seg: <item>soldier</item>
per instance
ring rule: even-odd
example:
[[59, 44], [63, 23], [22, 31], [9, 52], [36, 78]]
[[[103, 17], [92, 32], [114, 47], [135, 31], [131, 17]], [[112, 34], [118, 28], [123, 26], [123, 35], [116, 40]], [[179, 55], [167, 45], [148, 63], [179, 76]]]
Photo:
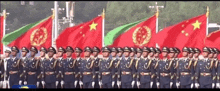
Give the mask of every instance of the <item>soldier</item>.
[[179, 56], [180, 50], [176, 47], [172, 48], [174, 49], [173, 62], [173, 84], [172, 88], [176, 88], [175, 89], [177, 88], [176, 83], [176, 79], [178, 79], [177, 77], [177, 73], [176, 75], [177, 71], [176, 69], [177, 67], [176, 63], [177, 65], [177, 61], [179, 61], [178, 54]]
[[80, 66], [82, 61], [81, 56], [81, 54], [83, 50], [81, 48], [77, 47], [75, 49], [76, 63], [76, 69], [75, 67], [76, 71], [75, 76], [75, 80], [74, 84], [75, 88], [82, 88], [82, 81], [80, 79], [81, 76], [80, 73], [81, 75], [80, 70]]
[[117, 82], [117, 71], [116, 67], [118, 60], [116, 57], [118, 52], [117, 48], [113, 47], [112, 49], [111, 47], [111, 52], [112, 60], [114, 61], [113, 64], [114, 70], [114, 74], [112, 73], [113, 78], [112, 79], [112, 87], [115, 88], [119, 88], [116, 86], [118, 85], [114, 83]]
[[72, 57], [72, 54], [74, 51], [72, 47], [71, 46], [67, 46], [65, 51], [61, 50], [64, 52], [66, 51], [67, 58], [66, 59], [61, 61], [61, 63], [59, 65], [61, 69], [60, 70], [63, 76], [62, 80], [64, 81], [64, 88], [75, 88], [74, 84], [75, 80], [75, 73], [79, 72], [76, 70], [76, 59], [75, 61]]
[[[0, 88], [4, 87], [3, 86], [3, 84], [4, 78], [3, 80], [4, 74], [3, 76], [4, 64], [3, 63], [4, 61], [2, 57], [0, 57]], [[1, 53], [1, 48], [0, 51]]]
[[55, 48], [51, 47], [49, 47], [48, 50], [48, 57], [49, 57], [48, 59], [44, 61], [43, 66], [43, 72], [44, 74], [42, 76], [42, 84], [45, 85], [46, 88], [56, 88], [56, 84], [55, 83], [57, 79], [56, 80], [56, 75], [58, 74], [57, 70], [58, 72], [57, 62], [58, 64], [57, 59], [56, 61], [53, 57], [55, 53], [56, 55], [56, 51]]
[[151, 88], [149, 87], [153, 84], [153, 80], [151, 78], [151, 73], [154, 73], [152, 67], [151, 68], [152, 61], [153, 60], [148, 58], [148, 54], [151, 52], [149, 48], [147, 47], [143, 47], [142, 57], [144, 58], [141, 58], [138, 62], [137, 61], [135, 66], [137, 70], [137, 84], [140, 85], [140, 88]]
[[134, 66], [135, 64], [135, 68], [136, 78], [135, 77], [137, 88], [140, 88], [140, 82], [138, 82], [139, 76], [138, 78], [137, 72], [138, 70], [136, 64], [138, 64], [138, 63], [141, 59], [142, 52], [143, 52], [141, 48], [137, 48], [136, 50], [137, 52], [135, 60], [136, 60]]
[[212, 88], [213, 83], [214, 85], [214, 79], [213, 81], [212, 77], [215, 76], [215, 71], [213, 69], [213, 62], [215, 62], [208, 59], [208, 54], [209, 54], [212, 52], [208, 49], [210, 48], [204, 47], [203, 50], [203, 57], [204, 57], [200, 62], [199, 60], [196, 66], [195, 75], [195, 87], [198, 88], [199, 88], [200, 85], [200, 88]]
[[[122, 48], [120, 47], [117, 48], [118, 52], [117, 54], [118, 58], [117, 56], [118, 61], [121, 61], [123, 57], [123, 52], [124, 52]], [[118, 74], [118, 67], [120, 65], [116, 65], [115, 68], [116, 68], [115, 71], [117, 71], [116, 75], [117, 74], [116, 76], [117, 78], [117, 84], [118, 88], [121, 88], [121, 83], [118, 77], [120, 74]], [[116, 62], [119, 63], [121, 62]]]
[[7, 73], [8, 71], [7, 72], [8, 68], [8, 65], [7, 65], [9, 61], [10, 60], [11, 60], [10, 56], [11, 52], [10, 50], [6, 50], [5, 52], [5, 56], [3, 64], [4, 65], [2, 70], [1, 68], [2, 72], [2, 75], [4, 75], [0, 77], [2, 78], [3, 76], [3, 88], [7, 88], [5, 89], [9, 88], [8, 84], [9, 86], [9, 74]]
[[[136, 60], [136, 56], [135, 58], [137, 51], [136, 53], [136, 48], [131, 47], [131, 51], [129, 57], [130, 55], [131, 61], [132, 59], [135, 67]], [[134, 87], [132, 88], [137, 88], [137, 84], [135, 83], [137, 83], [137, 79], [135, 79], [135, 80]], [[135, 73], [133, 74], [134, 78], [136, 78], [136, 76], [137, 70], [135, 68]]]
[[178, 60], [176, 65], [177, 69], [176, 67], [177, 73], [177, 79], [178, 77], [177, 81], [176, 86], [182, 88], [192, 88], [193, 84], [193, 78], [192, 80], [193, 74], [192, 75], [193, 69], [193, 63], [192, 65], [193, 60], [189, 59], [188, 56], [188, 55], [190, 52], [189, 48], [185, 47], [182, 49], [182, 55], [183, 57], [179, 59], [179, 62]]
[[[199, 48], [194, 48], [194, 52], [195, 52], [193, 55], [194, 62], [193, 65], [194, 74], [193, 79], [193, 85], [194, 83], [193, 88], [197, 88], [195, 86], [195, 79], [196, 81], [195, 74], [197, 64], [200, 59], [199, 60], [199, 56], [201, 52]], [[198, 79], [198, 78], [197, 77], [197, 79]]]
[[61, 64], [63, 63], [64, 59], [63, 58], [63, 54], [66, 53], [65, 49], [63, 47], [59, 47], [58, 51], [58, 55], [57, 53], [58, 57], [57, 61], [59, 65], [57, 66], [59, 66], [58, 69], [58, 74], [56, 76], [57, 81], [56, 82], [56, 88], [61, 89], [59, 88], [63, 88], [64, 82], [62, 79], [63, 79], [63, 75], [65, 74], [62, 73], [63, 69]]
[[28, 58], [26, 56], [28, 55], [26, 54], [30, 52], [29, 51], [26, 47], [22, 47], [22, 51], [21, 49], [22, 53], [22, 58], [19, 60], [21, 60], [20, 63], [21, 61], [20, 68], [20, 78], [19, 85], [26, 85], [27, 83], [27, 78], [26, 80], [27, 76], [28, 64]]
[[[215, 52], [214, 48], [209, 48], [210, 52], [212, 52], [208, 55], [208, 59], [212, 61], [213, 61], [213, 66], [215, 63], [215, 61], [213, 57], [215, 53]], [[213, 79], [214, 81], [212, 85], [212, 88], [215, 88], [216, 78], [216, 70], [214, 66], [213, 68], [215, 75], [213, 75]]]
[[193, 65], [195, 61], [193, 56], [195, 52], [194, 48], [189, 48], [189, 52], [190, 51], [188, 55], [189, 60], [192, 60], [192, 65], [193, 71], [192, 69], [191, 76], [192, 76], [191, 78], [192, 82], [191, 87], [192, 88], [196, 87], [194, 85], [194, 77], [195, 71]]
[[158, 76], [156, 68], [156, 64], [158, 60], [159, 61], [160, 60], [159, 56], [161, 53], [160, 49], [159, 48], [155, 48], [155, 51], [153, 63], [152, 65], [154, 70], [155, 76], [153, 78], [153, 84], [152, 88], [155, 88], [153, 89], [157, 88], [156, 81], [157, 83], [156, 79], [157, 81], [157, 76]]
[[83, 83], [83, 88], [94, 88], [95, 82], [94, 83], [95, 79], [95, 73], [94, 62], [95, 62], [94, 60], [90, 58], [91, 52], [92, 54], [92, 50], [91, 48], [87, 46], [87, 47], [84, 48], [84, 55], [85, 57], [81, 62], [80, 68], [81, 66], [80, 71], [82, 77], [80, 78]]
[[133, 63], [133, 59], [132, 61], [130, 57], [129, 56], [130, 51], [131, 53], [131, 49], [128, 47], [124, 47], [123, 52], [124, 50], [123, 55], [126, 56], [119, 61], [118, 62], [116, 67], [118, 68], [118, 75], [119, 83], [121, 83], [122, 88], [131, 88], [133, 87], [135, 82], [134, 79], [135, 81], [133, 74], [135, 73], [135, 69]]
[[109, 58], [109, 53], [110, 55], [111, 51], [108, 47], [103, 47], [102, 49], [102, 53], [103, 57], [99, 62], [99, 73], [100, 71], [99, 78], [99, 83], [101, 88], [112, 88], [112, 84], [114, 72], [114, 68], [113, 64], [114, 66], [114, 62], [113, 60]]
[[171, 61], [173, 61], [173, 64], [171, 69], [173, 69], [173, 74], [172, 72], [171, 77], [172, 83], [175, 83], [173, 84], [171, 84], [170, 87], [171, 88], [175, 86], [176, 85], [173, 85], [176, 83], [176, 79], [175, 81], [174, 79], [175, 76], [176, 70], [174, 65], [176, 61], [175, 62], [174, 56], [175, 52], [176, 52], [174, 48], [169, 48], [169, 54], [168, 54], [170, 58], [168, 59]]
[[19, 75], [20, 68], [19, 70], [20, 63], [20, 59], [19, 59], [15, 56], [17, 56], [17, 53], [19, 53], [19, 49], [15, 46], [11, 47], [11, 49], [12, 53], [11, 51], [12, 58], [8, 60], [7, 65], [7, 76], [11, 77], [10, 78], [9, 81], [9, 85], [10, 89], [13, 85], [18, 85], [19, 79], [20, 75], [19, 77], [20, 73]]
[[149, 56], [152, 61], [151, 68], [152, 69], [151, 76], [152, 81], [150, 85], [150, 88], [156, 88], [156, 69], [154, 69], [154, 67], [156, 63], [155, 56], [154, 55], [156, 54], [156, 50], [153, 46], [152, 48], [151, 46]]
[[37, 59], [39, 60], [39, 64], [40, 68], [38, 69], [40, 69], [40, 73], [38, 73], [37, 80], [38, 78], [37, 84], [37, 88], [44, 88], [43, 84], [42, 83], [43, 80], [42, 80], [44, 72], [43, 74], [44, 65], [43, 67], [45, 60], [46, 62], [45, 54], [46, 56], [47, 50], [45, 47], [41, 47], [40, 50], [40, 57]]
[[37, 48], [35, 47], [31, 47], [30, 52], [31, 50], [31, 58], [28, 60], [27, 65], [28, 63], [27, 67], [27, 71], [26, 69], [27, 75], [27, 84], [30, 85], [36, 85], [37, 81], [37, 76], [40, 72], [39, 64], [39, 60], [36, 59], [35, 56], [38, 52]]
[[215, 88], [219, 88], [220, 85], [218, 79], [219, 81], [218, 68], [218, 63], [219, 65], [218, 60], [219, 62], [218, 58], [219, 50], [217, 48], [213, 48], [214, 52], [215, 50], [215, 55], [214, 53], [213, 58], [215, 66], [214, 69], [215, 67], [215, 74], [216, 72], [215, 81], [215, 86], [216, 84]]
[[171, 76], [173, 69], [171, 68], [172, 66], [172, 60], [168, 60], [167, 58], [169, 51], [170, 50], [166, 47], [163, 47], [162, 53], [163, 59], [161, 61], [157, 61], [157, 62], [155, 66], [155, 67], [157, 70], [157, 87], [160, 88], [170, 88], [170, 87], [173, 83], [172, 84]]
[[98, 54], [100, 53], [100, 49], [99, 48], [95, 46], [94, 48], [93, 46], [93, 54], [95, 62], [94, 64], [96, 76], [95, 77], [95, 87], [93, 88], [100, 88], [98, 82], [99, 66], [99, 64], [98, 64], [100, 60], [100, 58], [98, 58]]

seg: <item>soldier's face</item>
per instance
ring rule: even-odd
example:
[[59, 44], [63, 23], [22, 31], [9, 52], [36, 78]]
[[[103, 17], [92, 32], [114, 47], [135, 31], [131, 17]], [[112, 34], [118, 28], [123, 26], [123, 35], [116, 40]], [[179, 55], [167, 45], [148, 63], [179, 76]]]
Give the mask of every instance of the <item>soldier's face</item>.
[[213, 57], [216, 58], [218, 57], [218, 54], [214, 54]]
[[52, 56], [53, 58], [54, 52], [50, 52], [52, 51], [48, 52], [48, 56], [51, 58]]
[[183, 57], [187, 57], [188, 55], [188, 53], [186, 52], [184, 52], [182, 53]]
[[102, 52], [103, 57], [109, 57], [109, 52]]
[[199, 55], [199, 53], [195, 53], [193, 56], [197, 58]]
[[142, 53], [137, 53], [136, 57], [137, 56], [139, 59], [141, 57]]
[[45, 56], [45, 52], [41, 51], [40, 54], [41, 57], [44, 57]]
[[67, 57], [71, 57], [72, 56], [72, 52], [67, 51], [66, 53]]
[[128, 57], [129, 56], [129, 52], [125, 52], [123, 53], [125, 57]]
[[203, 52], [202, 54], [204, 57], [208, 57], [208, 52]]
[[80, 54], [80, 52], [75, 52], [75, 56], [78, 57], [80, 57], [81, 52]]
[[120, 52], [117, 54], [120, 58], [122, 56], [123, 52]]
[[148, 53], [149, 52], [143, 52], [142, 55], [143, 57], [147, 57]]
[[11, 52], [12, 56], [16, 56], [17, 54], [17, 52], [15, 51], [13, 51]]
[[193, 53], [189, 53], [188, 57], [191, 58], [193, 57]]
[[25, 57], [27, 53], [28, 52], [22, 52], [22, 57]]
[[150, 51], [149, 56], [153, 57], [155, 55], [153, 54], [155, 53], [151, 52]]
[[98, 56], [98, 52], [93, 52], [93, 56], [95, 57]]
[[31, 56], [34, 57], [35, 56], [35, 52], [31, 51]]
[[214, 57], [213, 56], [213, 53], [211, 53], [207, 56], [210, 58]]
[[116, 54], [116, 52], [112, 52], [111, 55], [114, 57], [116, 57], [117, 52]]
[[10, 53], [5, 53], [5, 56], [8, 57], [10, 56]]
[[91, 53], [87, 51], [85, 52], [84, 53], [85, 57], [89, 57]]
[[62, 57], [63, 56], [63, 52], [58, 52], [57, 56], [58, 54], [58, 57]]
[[134, 51], [133, 53], [132, 51], [130, 54], [131, 57], [134, 57], [135, 55]]
[[155, 57], [159, 57], [159, 53], [155, 53], [154, 56]]
[[173, 58], [174, 57], [174, 53], [169, 53], [169, 57]]
[[178, 57], [178, 53], [174, 53], [174, 56], [175, 58]]
[[168, 53], [166, 52], [162, 52], [162, 56], [165, 57], [167, 57]]

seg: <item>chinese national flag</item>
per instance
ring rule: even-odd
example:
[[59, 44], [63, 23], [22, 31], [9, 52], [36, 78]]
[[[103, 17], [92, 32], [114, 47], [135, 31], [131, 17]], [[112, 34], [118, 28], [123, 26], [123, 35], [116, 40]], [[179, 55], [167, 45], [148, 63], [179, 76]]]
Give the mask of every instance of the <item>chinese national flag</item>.
[[102, 23], [103, 19], [102, 16], [98, 16], [90, 21], [83, 23], [79, 25], [68, 28], [67, 28], [60, 34], [56, 40], [56, 44], [57, 48], [61, 47], [66, 48], [67, 46], [71, 46], [73, 48], [78, 47], [82, 49], [83, 49], [87, 46], [92, 47], [96, 46], [101, 49], [102, 47]]
[[123, 33], [118, 36], [114, 41], [112, 45], [109, 46], [112, 47], [126, 47], [124, 46], [133, 47], [144, 47], [142, 46], [154, 47], [156, 46], [154, 41], [153, 38], [155, 36], [156, 32], [156, 13], [155, 15], [140, 23], [130, 28], [130, 29]]
[[[4, 23], [3, 25], [4, 20], [4, 16], [0, 16], [0, 40], [2, 40], [3, 34], [3, 29], [4, 25], [3, 27]], [[3, 45], [1, 41], [0, 43], [0, 51], [1, 49], [0, 54], [3, 54]]]
[[206, 35], [207, 19], [206, 14], [204, 14], [184, 21], [169, 27], [165, 28], [161, 31], [156, 34], [156, 38], [155, 41], [161, 48], [164, 47], [178, 47], [181, 51], [183, 47], [194, 47], [198, 48], [202, 50], [202, 49], [204, 46], [204, 39]]

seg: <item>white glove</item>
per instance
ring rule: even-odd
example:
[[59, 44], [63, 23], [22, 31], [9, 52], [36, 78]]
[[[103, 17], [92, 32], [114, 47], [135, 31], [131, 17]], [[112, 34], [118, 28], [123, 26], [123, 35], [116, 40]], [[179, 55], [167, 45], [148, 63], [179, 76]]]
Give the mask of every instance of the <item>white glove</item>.
[[93, 89], [94, 88], [95, 82], [93, 80], [92, 85]]
[[61, 85], [65, 84], [64, 83], [63, 79], [61, 82]]
[[133, 89], [135, 82], [136, 81], [133, 81], [131, 83]]
[[220, 84], [220, 83], [216, 83], [216, 88], [219, 88]]
[[170, 82], [170, 88], [172, 88], [173, 82]]
[[199, 88], [199, 83], [195, 83], [195, 87], [198, 88]]
[[140, 81], [137, 81], [137, 85], [139, 88], [140, 84]]
[[114, 87], [115, 81], [112, 81], [112, 87]]
[[0, 81], [0, 87], [3, 87], [3, 81]]
[[212, 88], [214, 88], [215, 84], [216, 83], [212, 83]]
[[81, 82], [80, 80], [79, 83], [82, 87], [83, 83], [82, 80]]
[[42, 85], [45, 85], [45, 81], [41, 81]]
[[191, 83], [191, 88], [193, 88], [193, 83]]
[[159, 89], [159, 87], [160, 83], [158, 81], [156, 84]]
[[74, 83], [75, 87], [77, 86], [77, 81], [78, 83], [77, 79]]
[[103, 85], [102, 84], [102, 81], [99, 81], [99, 86]]
[[153, 84], [152, 80], [150, 83], [150, 88], [152, 88]]
[[180, 85], [180, 82], [176, 82], [177, 89]]
[[122, 82], [118, 81], [117, 82], [118, 87], [122, 84], [120, 83]]
[[39, 86], [39, 81], [37, 81], [37, 89]]
[[20, 79], [19, 84], [20, 85], [22, 85], [22, 81]]
[[24, 81], [24, 85], [27, 85], [27, 81]]
[[57, 85], [55, 86], [57, 86], [59, 82], [57, 80], [55, 84]]

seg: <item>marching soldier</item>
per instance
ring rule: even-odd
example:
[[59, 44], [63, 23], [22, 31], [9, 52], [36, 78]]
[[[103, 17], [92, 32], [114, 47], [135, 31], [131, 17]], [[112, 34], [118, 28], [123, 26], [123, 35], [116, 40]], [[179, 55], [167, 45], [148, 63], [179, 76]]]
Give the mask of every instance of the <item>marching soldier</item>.
[[136, 81], [137, 88], [140, 88], [140, 83], [138, 81], [139, 78], [137, 74], [137, 69], [136, 64], [138, 64], [138, 63], [141, 59], [142, 52], [143, 52], [141, 48], [137, 48], [136, 52], [137, 51], [136, 57], [135, 61], [136, 59], [135, 63], [135, 67], [136, 79], [135, 77]]
[[178, 54], [179, 56], [180, 50], [176, 47], [173, 48], [175, 52], [173, 58], [173, 84], [172, 88], [177, 88], [176, 83], [176, 79], [178, 79], [177, 76], [176, 72], [177, 73], [176, 67], [177, 69], [177, 64], [176, 66], [177, 62], [178, 60], [179, 62]]
[[166, 47], [163, 47], [162, 52], [163, 59], [161, 61], [157, 61], [156, 65], [155, 66], [156, 70], [157, 68], [157, 87], [160, 88], [171, 88], [169, 87], [173, 84], [171, 78], [172, 70], [173, 72], [172, 65], [172, 60], [168, 60], [167, 58], [169, 51], [170, 50]]
[[[122, 48], [120, 47], [117, 48], [118, 52], [117, 55], [118, 57], [117, 58], [118, 60], [117, 63], [120, 63], [118, 61], [120, 61], [122, 60], [123, 56], [123, 52], [124, 52]], [[115, 77], [117, 77], [117, 84], [118, 88], [121, 88], [121, 82], [118, 77], [119, 76], [121, 75], [119, 74], [118, 73], [118, 66], [120, 65], [116, 65], [115, 68], [116, 68], [115, 71], [117, 72]]]
[[169, 48], [169, 54], [168, 54], [170, 58], [169, 60], [174, 62], [173, 63], [171, 70], [172, 68], [173, 70], [173, 74], [172, 72], [171, 77], [172, 83], [175, 83], [170, 85], [171, 87], [170, 88], [174, 87], [176, 85], [174, 85], [176, 82], [175, 78], [174, 80], [176, 72], [175, 65], [174, 67], [176, 60], [175, 62], [174, 56], [175, 52], [176, 52], [174, 48]]
[[[208, 59], [212, 61], [213, 61], [213, 66], [215, 63], [215, 61], [213, 57], [215, 53], [215, 52], [214, 48], [209, 48], [210, 52], [212, 52], [208, 55]], [[213, 75], [213, 80], [214, 80], [212, 84], [212, 88], [215, 88], [216, 78], [216, 71], [215, 73], [216, 70], [214, 66], [213, 68], [215, 75]]]
[[56, 75], [58, 74], [57, 70], [58, 71], [57, 63], [58, 65], [57, 59], [56, 61], [53, 57], [55, 53], [56, 55], [56, 51], [55, 48], [51, 47], [50, 47], [48, 49], [48, 57], [49, 57], [48, 59], [44, 61], [43, 66], [43, 73], [42, 80], [42, 84], [45, 85], [46, 88], [56, 88], [56, 84], [55, 83], [57, 79], [56, 80]]
[[82, 61], [81, 56], [81, 54], [83, 50], [81, 48], [77, 47], [75, 49], [76, 63], [76, 69], [75, 67], [76, 71], [75, 76], [75, 80], [74, 84], [75, 88], [82, 88], [82, 86], [83, 84], [81, 79], [79, 78], [81, 77], [80, 73], [81, 75], [80, 70], [81, 66], [80, 66]]
[[101, 88], [111, 88], [113, 87], [112, 84], [114, 72], [114, 68], [113, 64], [114, 66], [114, 62], [113, 60], [109, 58], [109, 53], [110, 55], [111, 51], [108, 47], [103, 47], [102, 49], [102, 53], [103, 57], [99, 62], [99, 73], [100, 71], [99, 78], [99, 83]]
[[118, 84], [114, 84], [117, 82], [117, 69], [115, 68], [117, 64], [118, 60], [116, 57], [118, 52], [117, 48], [113, 47], [112, 49], [111, 47], [111, 52], [112, 60], [114, 61], [113, 64], [114, 70], [114, 74], [112, 73], [113, 78], [112, 79], [112, 87], [114, 88], [118, 88], [117, 85]]
[[215, 64], [215, 68], [214, 66], [216, 75], [215, 78], [215, 86], [216, 84], [215, 88], [219, 88], [220, 84], [218, 82], [219, 78], [218, 71], [218, 60], [219, 62], [218, 58], [219, 50], [217, 48], [213, 48], [213, 49], [215, 52], [214, 56], [213, 54], [213, 59]]
[[155, 48], [155, 52], [156, 51], [154, 55], [154, 60], [152, 65], [155, 73], [155, 76], [153, 78], [153, 84], [152, 88], [157, 88], [156, 81], [157, 83], [157, 76], [159, 76], [157, 73], [157, 69], [156, 68], [157, 66], [156, 65], [158, 61], [160, 61], [159, 55], [161, 54], [161, 50], [159, 48]]
[[215, 71], [213, 69], [213, 62], [215, 62], [208, 59], [208, 54], [209, 54], [212, 52], [208, 49], [210, 48], [204, 47], [203, 50], [203, 57], [204, 57], [200, 62], [199, 60], [196, 66], [195, 75], [195, 86], [197, 89], [200, 85], [200, 88], [212, 88], [212, 87], [214, 83], [213, 76], [215, 76]]
[[59, 65], [57, 66], [59, 66], [58, 69], [58, 74], [56, 76], [57, 81], [56, 82], [56, 88], [61, 89], [59, 88], [63, 88], [64, 82], [62, 79], [63, 79], [63, 75], [65, 74], [62, 73], [63, 69], [61, 64], [63, 63], [64, 59], [63, 58], [63, 54], [66, 53], [65, 49], [63, 47], [59, 47], [58, 51], [58, 55], [57, 53], [58, 57], [57, 61]]
[[[40, 57], [38, 58], [39, 62], [40, 69], [39, 67], [40, 71], [40, 73], [38, 73], [37, 80], [38, 78], [37, 87], [38, 88], [44, 88], [43, 84], [42, 83], [43, 80], [41, 79], [45, 77], [43, 77], [44, 75], [43, 71], [44, 73], [43, 69], [44, 71], [44, 63], [46, 60], [45, 56], [47, 52], [47, 49], [45, 47], [41, 47], [40, 52]], [[45, 84], [44, 83], [44, 85], [45, 85]]]
[[196, 79], [195, 73], [197, 64], [200, 59], [199, 60], [199, 56], [201, 52], [199, 48], [194, 48], [194, 52], [195, 52], [193, 55], [194, 62], [193, 65], [194, 74], [193, 79], [193, 85], [194, 83], [193, 88], [197, 88], [195, 86], [195, 80], [199, 79], [198, 78]]
[[92, 49], [89, 47], [85, 47], [84, 50], [84, 54], [85, 58], [81, 61], [81, 65], [79, 66], [81, 66], [80, 71], [82, 77], [80, 78], [83, 83], [83, 88], [94, 88], [95, 82], [94, 83], [95, 79], [95, 73], [94, 64], [94, 60], [90, 58], [91, 52], [92, 54]]
[[151, 76], [152, 81], [150, 85], [150, 88], [156, 88], [156, 69], [154, 69], [154, 67], [156, 63], [155, 56], [154, 55], [156, 54], [156, 50], [153, 46], [152, 48], [151, 46], [149, 56], [152, 61], [151, 67], [152, 71]]
[[148, 54], [151, 52], [149, 48], [147, 47], [143, 47], [142, 57], [144, 58], [141, 58], [138, 62], [137, 61], [135, 66], [137, 70], [137, 84], [140, 85], [140, 88], [151, 88], [149, 87], [153, 84], [153, 80], [151, 78], [151, 73], [154, 73], [152, 67], [151, 68], [152, 61], [153, 60], [148, 58]]
[[19, 49], [15, 46], [11, 47], [11, 49], [12, 53], [11, 51], [12, 58], [8, 60], [7, 65], [7, 74], [6, 75], [10, 77], [9, 81], [9, 85], [10, 89], [13, 85], [18, 85], [19, 79], [20, 75], [19, 77], [20, 73], [19, 75], [20, 68], [19, 70], [20, 66], [19, 68], [20, 64], [20, 59], [19, 59], [15, 56], [17, 56], [17, 53], [19, 53]]
[[176, 70], [177, 68], [177, 79], [178, 77], [176, 85], [179, 87], [180, 85], [180, 88], [192, 88], [193, 84], [193, 78], [192, 80], [193, 74], [192, 75], [193, 70], [193, 66], [192, 64], [193, 60], [188, 58], [188, 55], [190, 52], [189, 48], [185, 47], [182, 49], [182, 55], [183, 57], [178, 60], [180, 61], [177, 61], [176, 68], [177, 66]]
[[37, 48], [35, 47], [31, 47], [30, 52], [31, 50], [31, 58], [28, 60], [27, 65], [28, 63], [27, 67], [27, 71], [26, 69], [27, 75], [27, 84], [30, 85], [36, 85], [37, 83], [37, 76], [40, 72], [39, 60], [36, 59], [35, 56], [38, 52]]
[[189, 52], [190, 51], [188, 55], [189, 60], [192, 60], [192, 65], [193, 71], [192, 69], [191, 76], [192, 76], [191, 79], [192, 81], [191, 88], [194, 88], [194, 77], [195, 71], [193, 65], [195, 61], [193, 56], [195, 52], [194, 48], [189, 48]]
[[[134, 55], [138, 52], [136, 52], [136, 48], [131, 47], [131, 51], [129, 57], [130, 55], [131, 61], [132, 59], [135, 67], [136, 60], [136, 56], [135, 58], [136, 55]], [[135, 79], [135, 80], [134, 87], [132, 88], [137, 88], [137, 84], [135, 83], [137, 83], [137, 79]], [[136, 74], [137, 76], [136, 72], [137, 72], [135, 68], [135, 73], [132, 75], [134, 75], [134, 78], [136, 78]]]
[[132, 88], [134, 85], [135, 81], [134, 76], [133, 74], [135, 73], [135, 69], [133, 63], [133, 59], [132, 61], [130, 57], [129, 56], [130, 51], [131, 53], [131, 49], [128, 47], [124, 47], [123, 52], [124, 50], [123, 55], [126, 56], [119, 61], [118, 62], [116, 67], [118, 68], [118, 75], [119, 83], [121, 83], [122, 88]]
[[[4, 87], [3, 86], [3, 84], [4, 78], [3, 80], [4, 74], [3, 75], [4, 66], [3, 61], [4, 63], [4, 61], [2, 57], [0, 57], [0, 88]], [[1, 48], [0, 51], [1, 53]]]
[[26, 56], [28, 55], [26, 54], [30, 52], [29, 51], [26, 47], [22, 47], [22, 58], [20, 60], [21, 64], [20, 65], [20, 78], [19, 85], [26, 85], [27, 83], [27, 78], [26, 80], [27, 76], [28, 64], [28, 58]]
[[74, 51], [72, 47], [71, 46], [67, 46], [65, 51], [66, 51], [67, 58], [64, 60], [63, 59], [59, 65], [61, 69], [60, 70], [63, 76], [62, 80], [64, 81], [64, 88], [75, 88], [74, 84], [75, 80], [75, 73], [79, 72], [76, 70], [76, 59], [75, 61], [72, 57], [72, 54]]
[[8, 71], [7, 72], [8, 68], [8, 65], [7, 65], [9, 61], [10, 60], [11, 60], [10, 56], [11, 52], [10, 50], [6, 50], [5, 53], [5, 57], [3, 63], [3, 69], [0, 70], [2, 70], [1, 73], [2, 71], [1, 79], [3, 76], [3, 88], [7, 88], [6, 89], [10, 87], [8, 86], [9, 84], [9, 74], [7, 73]]
[[95, 87], [93, 88], [100, 88], [98, 82], [99, 66], [100, 57], [99, 59], [98, 56], [99, 52], [100, 54], [100, 49], [99, 48], [95, 46], [94, 48], [93, 46], [93, 54], [95, 62], [94, 64], [96, 76], [95, 77]]

